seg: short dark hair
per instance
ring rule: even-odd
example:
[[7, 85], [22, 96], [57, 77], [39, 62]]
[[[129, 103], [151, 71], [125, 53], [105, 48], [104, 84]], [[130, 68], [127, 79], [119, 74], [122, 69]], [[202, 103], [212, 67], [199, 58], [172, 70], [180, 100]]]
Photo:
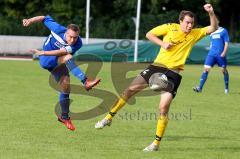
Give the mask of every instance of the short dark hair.
[[74, 24], [69, 24], [67, 27], [67, 29], [70, 29], [76, 32], [80, 32], [80, 29], [78, 25]]
[[180, 12], [179, 17], [179, 21], [183, 21], [184, 17], [187, 16], [188, 16], [195, 19], [195, 14], [193, 12], [184, 10]]

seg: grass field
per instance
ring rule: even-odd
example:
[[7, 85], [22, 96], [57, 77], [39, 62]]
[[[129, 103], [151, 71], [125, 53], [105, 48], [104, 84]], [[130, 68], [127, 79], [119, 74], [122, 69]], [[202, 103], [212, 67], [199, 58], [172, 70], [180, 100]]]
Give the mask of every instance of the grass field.
[[[164, 159], [238, 159], [240, 155], [240, 109], [239, 105], [240, 101], [240, 68], [236, 66], [229, 66], [230, 80], [230, 94], [226, 95], [224, 93], [223, 77], [218, 68], [214, 68], [210, 74], [204, 90], [201, 94], [196, 94], [192, 91], [192, 87], [198, 84], [202, 70], [202, 66], [198, 65], [187, 65], [183, 74], [183, 79], [177, 95], [171, 106], [170, 119], [166, 132], [161, 144], [160, 151], [151, 153], [145, 153], [141, 150], [153, 141], [155, 135], [156, 121], [154, 115], [157, 110], [160, 96], [138, 97], [135, 105], [128, 105], [121, 110], [111, 126], [101, 130], [95, 130], [93, 124], [105, 116], [103, 115], [87, 120], [75, 120], [73, 121], [77, 129], [73, 132], [67, 130], [61, 123], [57, 122], [54, 108], [58, 98], [56, 91], [49, 86], [48, 82], [49, 72], [40, 69], [37, 61], [30, 62], [18, 61], [0, 61], [0, 91], [0, 159], [62, 159], [88, 159], [92, 158], [105, 159], [136, 159], [155, 159], [159, 158]], [[70, 97], [75, 101], [71, 106], [71, 110], [75, 112], [80, 112], [92, 108], [102, 100], [91, 97], [75, 94]], [[103, 90], [107, 90], [116, 94], [111, 81], [110, 72], [110, 63], [104, 63], [103, 67], [98, 75], [102, 80], [98, 88]], [[135, 76], [137, 72], [132, 72], [131, 76]]]

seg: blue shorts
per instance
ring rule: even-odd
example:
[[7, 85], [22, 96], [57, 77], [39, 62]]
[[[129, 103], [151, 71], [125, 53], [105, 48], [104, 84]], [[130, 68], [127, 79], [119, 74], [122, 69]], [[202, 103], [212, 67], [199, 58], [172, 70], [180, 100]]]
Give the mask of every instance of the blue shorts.
[[56, 81], [59, 82], [61, 77], [64, 76], [69, 76], [69, 73], [67, 68], [65, 64], [58, 65], [58, 57], [56, 56], [47, 56], [41, 55], [40, 57], [39, 55], [39, 60], [41, 67], [49, 71], [53, 76]]
[[58, 57], [56, 56], [50, 56], [40, 55], [39, 57], [39, 61], [42, 68], [46, 69], [51, 72], [54, 68], [58, 66]]
[[207, 57], [206, 57], [204, 65], [208, 67], [212, 67], [216, 64], [218, 64], [219, 67], [226, 68], [227, 66], [227, 61], [226, 57], [216, 56], [207, 55]]

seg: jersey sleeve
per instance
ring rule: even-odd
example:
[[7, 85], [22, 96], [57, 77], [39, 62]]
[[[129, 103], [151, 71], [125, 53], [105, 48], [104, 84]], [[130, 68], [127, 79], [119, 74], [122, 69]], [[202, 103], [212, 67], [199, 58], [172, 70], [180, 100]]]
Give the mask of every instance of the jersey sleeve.
[[80, 37], [80, 35], [77, 41], [74, 45], [69, 46], [69, 45], [64, 47], [68, 53], [73, 54], [75, 54], [76, 51], [82, 47], [82, 41]]
[[151, 33], [157, 36], [159, 36], [166, 35], [168, 31], [170, 26], [172, 25], [170, 24], [164, 24], [159, 26], [158, 26], [149, 31]]
[[199, 41], [201, 39], [205, 36], [207, 35], [208, 25], [207, 27], [199, 28], [194, 29], [195, 35], [195, 41]]
[[224, 30], [224, 32], [223, 36], [224, 42], [229, 42], [230, 41], [228, 32], [225, 28]]
[[60, 33], [67, 31], [65, 30], [67, 29], [63, 26], [57, 23], [51, 16], [48, 15], [44, 17], [46, 18], [43, 20], [43, 24], [50, 30], [57, 34]]

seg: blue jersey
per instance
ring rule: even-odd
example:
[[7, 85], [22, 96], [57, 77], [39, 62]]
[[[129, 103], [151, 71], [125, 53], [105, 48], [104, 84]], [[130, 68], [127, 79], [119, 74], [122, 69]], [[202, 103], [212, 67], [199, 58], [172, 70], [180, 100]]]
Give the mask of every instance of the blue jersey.
[[210, 38], [211, 42], [210, 49], [208, 55], [213, 56], [220, 56], [224, 49], [225, 43], [225, 42], [229, 42], [229, 37], [228, 32], [225, 28], [221, 27], [219, 27], [215, 32], [211, 33]]
[[57, 23], [51, 16], [47, 15], [43, 21], [44, 25], [51, 31], [51, 33], [48, 37], [44, 43], [43, 48], [44, 51], [58, 50], [61, 48], [65, 48], [67, 52], [73, 55], [77, 50], [81, 48], [82, 44], [82, 39], [81, 41], [80, 35], [78, 38], [76, 43], [72, 45], [68, 45], [66, 41], [66, 35], [65, 35], [67, 28]]

